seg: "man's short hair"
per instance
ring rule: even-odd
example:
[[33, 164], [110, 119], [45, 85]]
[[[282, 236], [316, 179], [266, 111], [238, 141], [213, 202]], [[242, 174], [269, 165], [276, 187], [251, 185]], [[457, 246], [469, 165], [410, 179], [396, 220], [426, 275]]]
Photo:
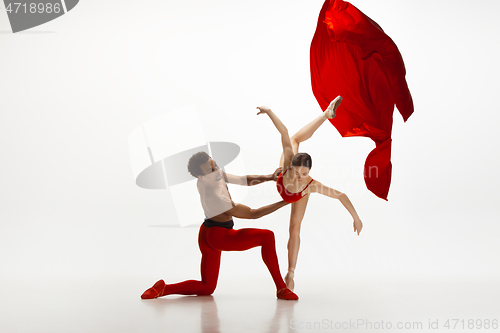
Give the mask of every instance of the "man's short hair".
[[210, 156], [204, 151], [193, 154], [191, 158], [189, 159], [187, 167], [190, 174], [194, 177], [200, 176], [204, 174], [203, 173], [201, 169], [201, 165], [207, 162], [210, 158]]

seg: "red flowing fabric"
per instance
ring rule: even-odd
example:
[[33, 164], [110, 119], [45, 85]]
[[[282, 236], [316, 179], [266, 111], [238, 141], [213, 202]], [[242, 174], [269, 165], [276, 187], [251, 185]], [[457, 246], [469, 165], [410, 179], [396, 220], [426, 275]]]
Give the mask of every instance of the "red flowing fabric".
[[350, 3], [339, 0], [326, 0], [320, 13], [316, 30], [311, 43], [310, 58], [312, 90], [321, 108], [325, 110], [333, 99], [340, 94], [344, 98], [337, 111], [337, 116], [330, 121], [343, 137], [356, 136], [364, 136], [372, 139], [376, 146], [367, 157], [364, 168], [364, 177], [367, 188], [380, 198], [387, 200], [391, 179], [392, 166], [391, 161], [391, 137], [394, 105], [396, 105], [405, 122], [413, 112], [413, 102], [405, 78], [406, 72], [401, 54], [392, 39], [383, 32], [382, 28]]

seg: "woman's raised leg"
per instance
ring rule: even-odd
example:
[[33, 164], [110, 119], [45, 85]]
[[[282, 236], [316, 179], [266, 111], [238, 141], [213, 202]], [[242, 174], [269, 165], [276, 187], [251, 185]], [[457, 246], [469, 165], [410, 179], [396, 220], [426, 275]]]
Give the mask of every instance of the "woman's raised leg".
[[[299, 144], [309, 139], [314, 133], [323, 123], [327, 119], [333, 119], [336, 114], [336, 109], [342, 100], [343, 99], [339, 96], [332, 101], [327, 109], [323, 113], [307, 124], [291, 137], [290, 140], [292, 147], [293, 153], [294, 155], [298, 153]], [[279, 165], [283, 167], [283, 163], [284, 157], [282, 153]]]
[[309, 139], [314, 133], [323, 123], [327, 119], [326, 112], [317, 117], [312, 121], [307, 124], [303, 127], [296, 133], [290, 138], [292, 144], [292, 148], [295, 154], [299, 153], [298, 152], [298, 148], [300, 143], [305, 141]]

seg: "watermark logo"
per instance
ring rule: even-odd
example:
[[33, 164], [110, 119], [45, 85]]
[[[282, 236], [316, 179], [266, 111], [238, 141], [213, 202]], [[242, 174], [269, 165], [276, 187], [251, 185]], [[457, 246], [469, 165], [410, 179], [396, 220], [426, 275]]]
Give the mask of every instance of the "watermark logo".
[[[200, 223], [205, 218], [194, 176], [189, 173], [187, 167], [188, 161], [193, 154], [203, 151], [207, 153], [223, 171], [230, 164], [229, 171], [233, 170], [238, 173], [243, 173], [245, 169], [240, 154], [240, 148], [236, 143], [221, 141], [212, 141], [207, 139], [204, 132], [208, 124], [202, 124], [196, 107], [192, 105], [163, 114], [147, 121], [132, 131], [129, 137], [129, 150], [132, 169], [137, 186], [146, 189], [158, 189], [167, 191], [175, 208], [175, 212], [171, 212], [170, 216], [176, 215], [178, 224], [182, 227]], [[247, 189], [231, 190], [233, 198], [241, 198], [247, 195]]]
[[29, 0], [25, 1], [15, 0], [4, 0], [5, 7], [13, 33], [29, 29], [38, 26], [55, 19], [65, 14], [74, 8], [80, 0]]

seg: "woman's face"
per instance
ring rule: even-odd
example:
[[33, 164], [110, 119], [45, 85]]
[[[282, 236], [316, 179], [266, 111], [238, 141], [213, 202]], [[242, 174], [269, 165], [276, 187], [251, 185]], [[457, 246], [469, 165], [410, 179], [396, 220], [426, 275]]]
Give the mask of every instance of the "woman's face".
[[301, 182], [308, 177], [310, 169], [310, 168], [303, 166], [292, 166], [293, 175], [293, 179], [294, 181], [296, 180], [299, 182]]

